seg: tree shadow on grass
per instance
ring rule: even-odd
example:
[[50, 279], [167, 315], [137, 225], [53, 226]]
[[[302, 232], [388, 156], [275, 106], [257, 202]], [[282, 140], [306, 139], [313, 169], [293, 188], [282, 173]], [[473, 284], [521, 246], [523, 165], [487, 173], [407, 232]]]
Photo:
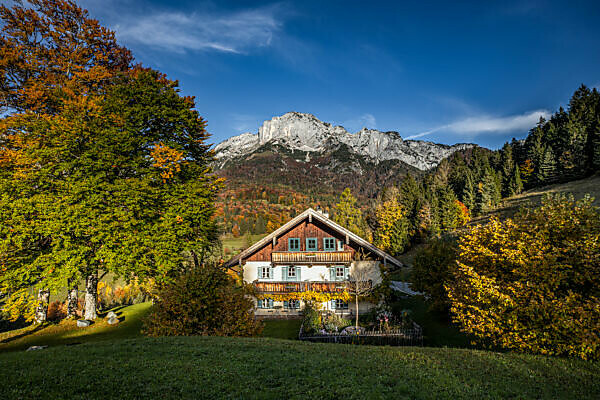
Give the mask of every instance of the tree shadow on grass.
[[0, 344], [8, 343], [15, 340], [22, 338], [41, 330], [47, 326], [47, 324], [38, 324], [34, 329], [30, 330], [27, 331], [17, 335], [12, 336], [8, 338], [1, 340], [0, 339]]

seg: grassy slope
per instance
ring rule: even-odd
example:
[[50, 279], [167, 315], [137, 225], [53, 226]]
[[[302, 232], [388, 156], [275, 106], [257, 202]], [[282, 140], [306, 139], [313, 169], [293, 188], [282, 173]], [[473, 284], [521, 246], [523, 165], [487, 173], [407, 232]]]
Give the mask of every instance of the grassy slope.
[[[151, 303], [148, 302], [125, 307], [118, 307], [114, 309], [121, 321], [119, 325], [113, 326], [107, 324], [102, 318], [106, 313], [100, 314], [101, 318], [88, 328], [78, 328], [75, 321], [63, 321], [58, 324], [49, 324], [41, 326], [32, 326], [7, 332], [0, 333], [0, 352], [22, 350], [35, 345], [45, 345], [50, 346], [69, 345], [110, 340], [114, 340], [141, 337], [142, 319], [150, 312]], [[301, 320], [266, 320], [262, 336], [266, 337], [284, 339], [297, 339]]]
[[480, 223], [486, 221], [491, 216], [496, 216], [500, 218], [511, 217], [522, 207], [535, 206], [539, 205], [544, 195], [551, 193], [572, 193], [576, 199], [582, 199], [587, 193], [595, 198], [594, 204], [600, 207], [600, 175], [597, 175], [584, 179], [561, 184], [551, 185], [543, 187], [532, 189], [521, 194], [504, 200], [501, 206], [485, 215], [473, 219], [470, 224]]
[[147, 302], [126, 307], [118, 307], [114, 309], [121, 321], [118, 325], [109, 325], [102, 319], [97, 320], [94, 324], [86, 328], [77, 328], [75, 320], [65, 320], [58, 324], [49, 324], [42, 326], [32, 326], [17, 330], [0, 333], [0, 352], [4, 351], [25, 349], [34, 345], [46, 345], [50, 346], [120, 339], [139, 337], [142, 324], [142, 319], [149, 311], [151, 303]]
[[264, 398], [268, 399], [297, 398], [351, 399], [356, 398], [432, 399], [487, 398], [600, 398], [600, 364], [573, 360], [470, 350], [403, 347], [397, 348], [326, 344], [315, 344], [264, 338], [246, 339], [208, 337], [173, 337], [156, 339], [142, 338], [65, 347], [56, 347], [34, 352], [0, 354], [0, 398], [147, 398]]

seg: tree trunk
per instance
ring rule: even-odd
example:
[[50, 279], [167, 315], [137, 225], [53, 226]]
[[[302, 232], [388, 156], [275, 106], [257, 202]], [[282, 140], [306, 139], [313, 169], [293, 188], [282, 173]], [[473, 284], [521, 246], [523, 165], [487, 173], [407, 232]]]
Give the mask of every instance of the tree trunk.
[[358, 295], [355, 296], [356, 302], [356, 314], [355, 325], [358, 330], [358, 314], [359, 310]]
[[78, 296], [78, 285], [73, 285], [73, 286], [69, 288], [69, 290], [67, 298], [67, 318], [77, 318]]
[[98, 281], [97, 272], [86, 277], [86, 283], [85, 304], [84, 306], [85, 310], [84, 315], [84, 319], [89, 320], [95, 320], [97, 317], [97, 289]]
[[49, 300], [50, 292], [46, 289], [40, 289], [38, 292], [38, 303], [35, 314], [35, 323], [42, 323], [47, 320], [47, 316]]

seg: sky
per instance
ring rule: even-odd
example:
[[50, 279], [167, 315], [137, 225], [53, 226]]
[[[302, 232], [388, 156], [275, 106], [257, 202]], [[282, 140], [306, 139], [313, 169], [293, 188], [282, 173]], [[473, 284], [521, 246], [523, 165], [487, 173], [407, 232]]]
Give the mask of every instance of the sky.
[[449, 144], [471, 142], [495, 149], [513, 138], [524, 138], [541, 116], [547, 116], [565, 104], [580, 84], [600, 88], [600, 1], [473, 1], [408, 2], [390, 1], [240, 1], [78, 0], [93, 18], [115, 31], [119, 42], [132, 50], [137, 62], [159, 70], [179, 81], [183, 94], [196, 96], [196, 109], [207, 121], [214, 144], [243, 132], [256, 133], [263, 121], [290, 111], [310, 113], [325, 122], [343, 126], [351, 133], [364, 128], [397, 131], [404, 138], [425, 140]]

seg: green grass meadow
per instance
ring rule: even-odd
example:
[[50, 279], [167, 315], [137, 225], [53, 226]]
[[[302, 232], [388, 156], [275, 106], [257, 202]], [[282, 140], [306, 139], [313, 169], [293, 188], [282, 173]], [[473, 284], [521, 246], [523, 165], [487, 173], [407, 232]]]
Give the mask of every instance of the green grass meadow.
[[559, 399], [600, 399], [600, 367], [598, 363], [537, 356], [506, 354], [476, 350], [441, 348], [385, 347], [322, 344], [267, 338], [170, 337], [166, 338], [141, 338], [89, 343], [73, 346], [57, 346], [33, 352], [12, 352], [0, 354], [0, 398], [48, 398], [55, 399], [78, 398], [98, 399], [113, 398], [127, 399], [148, 398], [174, 399], [187, 398], [292, 399], [481, 399], [504, 398]]

